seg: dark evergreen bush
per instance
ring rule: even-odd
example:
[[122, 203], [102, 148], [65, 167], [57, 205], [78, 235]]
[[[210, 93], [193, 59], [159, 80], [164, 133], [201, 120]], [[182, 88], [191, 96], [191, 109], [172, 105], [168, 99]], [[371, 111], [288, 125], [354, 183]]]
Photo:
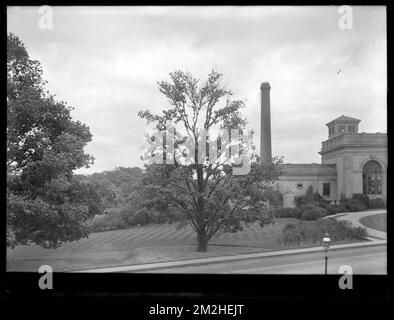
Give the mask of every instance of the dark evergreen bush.
[[291, 208], [287, 207], [289, 208], [284, 208], [275, 210], [275, 217], [280, 218], [294, 218], [299, 219], [301, 214], [301, 210], [297, 208]]
[[326, 209], [326, 215], [331, 215], [339, 213], [345, 213], [350, 211], [343, 205], [329, 205]]
[[321, 244], [322, 239], [325, 233], [329, 233], [332, 240], [333, 244], [341, 242], [356, 241], [364, 240], [367, 235], [366, 229], [359, 227], [353, 227], [349, 221], [337, 220], [328, 218], [315, 221], [302, 221], [296, 224], [288, 224], [283, 230], [282, 238], [285, 245], [290, 246], [296, 246], [316, 244], [317, 245]]
[[386, 208], [386, 202], [381, 198], [377, 198], [373, 199], [370, 199], [369, 202], [369, 208], [371, 209]]
[[362, 211], [367, 209], [367, 206], [360, 202], [360, 201], [353, 199], [352, 199], [343, 203], [343, 206], [347, 208], [349, 211], [350, 212]]
[[301, 215], [301, 220], [315, 220], [319, 219], [325, 215], [324, 210], [320, 208], [316, 207], [305, 210]]
[[354, 193], [352, 197], [353, 200], [356, 200], [363, 204], [365, 207], [369, 207], [369, 203], [370, 201], [369, 197], [365, 194], [358, 193]]

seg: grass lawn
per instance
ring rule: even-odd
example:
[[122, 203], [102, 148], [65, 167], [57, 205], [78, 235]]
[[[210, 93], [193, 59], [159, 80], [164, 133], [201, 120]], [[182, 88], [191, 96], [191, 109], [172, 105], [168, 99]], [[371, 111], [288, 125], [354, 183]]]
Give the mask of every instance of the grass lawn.
[[[281, 218], [261, 228], [258, 223], [245, 228], [242, 232], [218, 234], [210, 241], [207, 253], [196, 252], [196, 233], [190, 228], [176, 231], [176, 224], [151, 225], [135, 227], [123, 230], [108, 231], [90, 234], [88, 238], [64, 244], [56, 249], [45, 249], [36, 245], [23, 246], [19, 245], [13, 249], [7, 248], [7, 271], [25, 271], [36, 272], [42, 264], [51, 265], [54, 271], [62, 272], [94, 268], [137, 264], [209, 257], [268, 251], [290, 248], [283, 244], [282, 237], [282, 230], [286, 225], [300, 221], [292, 218]], [[314, 246], [311, 244], [301, 244], [301, 247]]]
[[365, 226], [369, 228], [374, 229], [385, 232], [387, 232], [387, 217], [386, 213], [382, 213], [384, 214], [377, 214], [364, 217], [359, 220], [360, 223]]
[[108, 231], [90, 234], [87, 238], [65, 244], [56, 249], [45, 249], [34, 244], [26, 246], [19, 245], [13, 249], [7, 248], [7, 271], [31, 271], [36, 272], [41, 265], [46, 264], [51, 266], [56, 271], [68, 271], [92, 268], [146, 263], [227, 255], [267, 251], [276, 249], [280, 246], [279, 239], [283, 228], [290, 223], [297, 223], [298, 219], [286, 218], [281, 218], [262, 228], [257, 224], [246, 227], [242, 232], [218, 234], [209, 243], [208, 252], [204, 253], [196, 252], [196, 233], [190, 228], [176, 231], [176, 224], [166, 224], [141, 226], [123, 230]]

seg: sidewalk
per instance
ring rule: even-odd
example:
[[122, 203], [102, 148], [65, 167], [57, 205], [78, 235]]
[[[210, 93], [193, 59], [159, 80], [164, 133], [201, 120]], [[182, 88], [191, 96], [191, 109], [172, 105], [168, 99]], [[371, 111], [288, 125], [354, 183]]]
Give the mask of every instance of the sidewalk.
[[362, 227], [366, 229], [367, 229], [368, 235], [372, 237], [374, 238], [368, 238], [369, 240], [374, 241], [375, 241], [377, 237], [378, 239], [387, 240], [387, 234], [388, 233], [370, 228], [369, 228], [360, 223], [359, 220], [364, 217], [371, 215], [386, 213], [388, 211], [385, 209], [377, 209], [379, 210], [363, 211], [358, 212], [340, 213], [325, 217], [326, 218], [336, 218], [339, 220], [346, 220], [351, 222], [353, 226], [358, 227]]
[[[78, 273], [96, 273], [119, 272], [128, 272], [173, 267], [196, 265], [225, 262], [238, 260], [260, 258], [278, 256], [296, 254], [317, 252], [322, 251], [322, 247], [312, 247], [314, 248], [309, 248], [286, 250], [258, 253], [244, 254], [229, 256], [225, 256], [195, 259], [154, 263], [125, 266], [101, 268], [86, 270], [74, 271]], [[373, 239], [373, 241], [360, 242], [356, 243], [335, 245], [331, 246], [331, 250], [338, 250], [348, 248], [364, 247], [368, 246], [383, 245], [388, 242], [385, 240], [379, 240]]]

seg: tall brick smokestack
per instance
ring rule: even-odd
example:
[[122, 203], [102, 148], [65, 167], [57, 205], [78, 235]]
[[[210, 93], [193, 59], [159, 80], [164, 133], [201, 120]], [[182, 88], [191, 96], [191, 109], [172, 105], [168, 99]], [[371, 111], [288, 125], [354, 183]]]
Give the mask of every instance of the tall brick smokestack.
[[260, 87], [261, 93], [261, 122], [260, 145], [260, 156], [262, 162], [272, 162], [271, 145], [271, 128], [270, 105], [270, 86], [268, 82], [263, 82]]

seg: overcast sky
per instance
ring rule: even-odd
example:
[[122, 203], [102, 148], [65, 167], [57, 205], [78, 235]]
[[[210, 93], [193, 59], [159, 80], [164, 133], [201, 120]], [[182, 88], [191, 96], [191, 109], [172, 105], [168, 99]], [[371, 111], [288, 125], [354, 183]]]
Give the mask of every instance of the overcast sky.
[[340, 14], [335, 6], [321, 7], [62, 7], [54, 7], [53, 30], [41, 30], [38, 25], [40, 14], [37, 7], [8, 7], [8, 32], [13, 32], [24, 42], [32, 58], [41, 61], [50, 92], [74, 107], [73, 117], [90, 126], [93, 138], [85, 150], [96, 157], [95, 163], [89, 170], [83, 169], [77, 172], [88, 173], [112, 169], [119, 166], [130, 167], [143, 165], [139, 157], [142, 153], [143, 136], [147, 129], [145, 121], [137, 117], [138, 110], [148, 108], [157, 113], [169, 106], [157, 87], [156, 81], [168, 79], [168, 73], [178, 69], [184, 70], [203, 80], [213, 67], [224, 75], [224, 82], [234, 94], [234, 98], [246, 99], [245, 115], [249, 123], [248, 128], [255, 130], [257, 148], [259, 144], [259, 83], [267, 81], [271, 83], [272, 155], [283, 156], [286, 163], [320, 163], [321, 142], [327, 138], [328, 130], [325, 124], [342, 114], [362, 120], [359, 126], [360, 132], [386, 132], [387, 113], [386, 50], [386, 9], [382, 7], [353, 7], [353, 30], [341, 30], [338, 25]]

